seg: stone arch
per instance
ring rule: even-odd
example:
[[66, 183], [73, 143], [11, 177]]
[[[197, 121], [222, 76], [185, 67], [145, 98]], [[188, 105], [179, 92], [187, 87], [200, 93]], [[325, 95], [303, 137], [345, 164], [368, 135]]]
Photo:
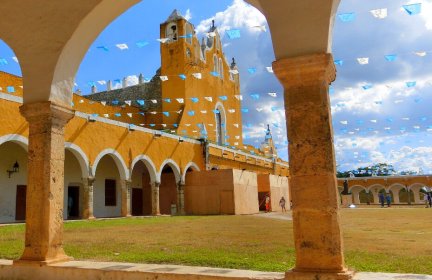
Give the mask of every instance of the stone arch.
[[185, 183], [186, 175], [187, 172], [190, 168], [196, 171], [201, 171], [197, 164], [193, 162], [189, 162], [185, 167], [183, 171], [182, 176], [181, 182], [184, 184]]
[[[24, 94], [24, 103], [35, 103], [45, 101], [51, 101], [57, 104], [69, 107], [72, 97], [73, 80], [76, 72], [83, 58], [91, 44], [106, 26], [131, 6], [139, 2], [139, 0], [125, 0], [121, 1], [111, 0], [102, 0], [98, 1], [88, 1], [81, 3], [77, 9], [75, 1], [69, 1], [60, 5], [54, 2], [47, 2], [42, 10], [36, 2], [26, 1], [17, 5], [6, 4], [0, 7], [0, 11], [4, 16], [0, 19], [1, 37], [11, 45], [21, 61], [24, 87], [29, 94]], [[46, 42], [38, 44], [29, 49], [27, 41]], [[23, 13], [24, 6], [26, 10], [35, 10], [41, 12]], [[43, 79], [35, 73], [44, 72]], [[16, 36], [16, 30], [20, 30], [20, 36]], [[56, 12], [56, 17], [48, 16]], [[39, 20], [41, 16], [48, 20]]]
[[423, 184], [424, 183], [414, 183], [410, 185], [409, 184], [408, 189], [413, 192], [414, 198], [414, 203], [418, 203], [417, 204], [421, 203], [420, 190], [427, 185]]
[[388, 188], [388, 192], [390, 192], [392, 193], [393, 201], [395, 204], [399, 204], [400, 202], [400, 192], [402, 189], [405, 190], [405, 185], [404, 185], [400, 183], [392, 183]]
[[82, 149], [78, 146], [74, 144], [69, 142], [65, 142], [65, 149], [69, 150], [75, 157], [78, 161], [79, 162], [83, 178], [87, 178], [90, 177], [90, 166], [89, 161], [87, 156]]
[[91, 173], [94, 177], [95, 176], [97, 168], [97, 166], [99, 162], [103, 157], [107, 155], [111, 156], [114, 161], [115, 162], [122, 180], [128, 180], [130, 176], [129, 171], [123, 159], [119, 153], [113, 149], [106, 149], [99, 153], [99, 154], [94, 161], [91, 169]]
[[355, 189], [361, 188], [360, 189], [364, 190], [368, 189], [364, 186], [362, 185], [354, 185], [350, 187], [349, 188], [349, 192], [351, 192]]
[[163, 169], [166, 165], [170, 166], [173, 171], [175, 176], [176, 182], [180, 182], [182, 177], [181, 176], [181, 170], [179, 166], [176, 162], [171, 159], [166, 159], [161, 165], [159, 169], [159, 171], [157, 175], [157, 182], [160, 182], [161, 180], [161, 176]]
[[365, 188], [369, 191], [372, 192], [376, 191], [378, 192], [382, 190], [383, 188], [386, 192], [387, 190], [387, 189], [384, 185], [380, 184], [373, 184]]
[[132, 174], [133, 169], [138, 162], [142, 161], [146, 167], [150, 175], [151, 181], [152, 183], [157, 181], [158, 177], [158, 173], [156, 168], [152, 160], [148, 156], [144, 155], [140, 155], [136, 157], [132, 162], [130, 170], [130, 174]]
[[216, 141], [218, 145], [224, 145], [226, 141], [225, 137], [226, 135], [225, 130], [226, 132], [226, 112], [224, 107], [222, 103], [221, 102], [217, 102], [215, 108], [219, 113], [215, 113], [216, 134]]
[[[304, 1], [287, 1], [281, 0], [277, 1], [255, 0], [245, 0], [264, 14], [267, 20], [272, 38], [273, 46], [276, 59], [282, 59], [288, 57], [294, 57], [307, 54], [324, 53], [331, 53], [332, 41], [332, 31], [336, 14], [340, 0], [323, 1], [319, 0], [309, 0], [306, 5]], [[303, 32], [297, 32], [300, 28]], [[320, 9], [316, 9], [319, 5]]]
[[373, 201], [375, 204], [379, 203], [378, 193], [382, 191], [383, 189], [386, 193], [387, 191], [387, 190], [385, 186], [381, 184], [372, 184], [366, 188], [368, 192], [372, 194], [373, 200]]
[[0, 137], [0, 145], [1, 145], [7, 142], [12, 142], [17, 144], [21, 146], [26, 151], [28, 151], [28, 139], [25, 137], [21, 135], [17, 134], [10, 134]]

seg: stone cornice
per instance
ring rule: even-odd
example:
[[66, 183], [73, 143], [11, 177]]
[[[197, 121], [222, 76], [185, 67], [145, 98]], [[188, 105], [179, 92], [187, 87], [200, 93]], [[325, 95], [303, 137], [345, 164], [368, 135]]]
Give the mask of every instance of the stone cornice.
[[290, 58], [280, 59], [274, 62], [273, 63], [273, 71], [283, 85], [286, 90], [293, 87], [300, 87], [325, 84], [327, 86], [336, 79], [336, 69], [334, 63], [332, 54], [326, 53], [322, 53], [320, 54], [314, 54]]
[[32, 103], [22, 105], [20, 108], [21, 113], [26, 119], [29, 123], [37, 122], [40, 123], [49, 121], [54, 123], [58, 123], [59, 125], [63, 125], [67, 123], [71, 119], [72, 119], [74, 115], [74, 111], [70, 108], [60, 105], [58, 105], [49, 101], [44, 102]]

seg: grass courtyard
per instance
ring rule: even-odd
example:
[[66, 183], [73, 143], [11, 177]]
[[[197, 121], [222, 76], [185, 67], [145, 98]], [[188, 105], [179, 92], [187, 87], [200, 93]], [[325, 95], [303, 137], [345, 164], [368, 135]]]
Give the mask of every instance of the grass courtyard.
[[[140, 218], [70, 222], [65, 224], [65, 249], [68, 254], [79, 260], [182, 264], [189, 265], [247, 269], [267, 271], [285, 271], [294, 265], [295, 257], [293, 246], [292, 222], [288, 221], [252, 216], [209, 216], [207, 217], [174, 217]], [[346, 209], [342, 210], [342, 221], [344, 233], [346, 262], [349, 267], [359, 271], [372, 271], [432, 274], [432, 209], [419, 208], [407, 209], [398, 208], [390, 209]], [[0, 258], [13, 259], [18, 258], [23, 249], [24, 225], [0, 226]]]

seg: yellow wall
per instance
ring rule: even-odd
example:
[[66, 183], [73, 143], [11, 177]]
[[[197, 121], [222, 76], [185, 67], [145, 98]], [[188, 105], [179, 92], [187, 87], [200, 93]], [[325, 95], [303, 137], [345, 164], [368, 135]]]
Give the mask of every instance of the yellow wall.
[[[216, 37], [209, 39], [214, 40], [213, 47], [205, 52], [205, 61], [201, 60], [199, 55], [202, 50], [196, 51], [201, 47], [197, 37], [194, 34], [191, 45], [185, 38], [179, 38], [177, 41], [161, 44], [161, 58], [162, 62], [161, 71], [161, 76], [168, 76], [169, 80], [162, 83], [162, 98], [172, 98], [171, 103], [163, 102], [163, 111], [173, 111], [183, 110], [179, 127], [177, 133], [182, 134], [185, 129], [187, 135], [194, 137], [200, 137], [200, 128], [196, 125], [201, 123], [205, 124], [209, 141], [216, 141], [216, 120], [214, 111], [216, 108], [216, 104], [219, 102], [224, 106], [226, 115], [226, 127], [228, 139], [225, 140], [232, 146], [237, 142], [237, 147], [243, 147], [242, 135], [241, 102], [234, 97], [240, 93], [238, 76], [234, 81], [230, 80], [229, 66], [222, 51], [219, 35], [216, 30]], [[215, 55], [222, 59], [223, 67], [222, 78], [213, 76], [210, 74], [214, 69], [213, 56]], [[186, 36], [186, 25], [191, 25], [185, 20], [177, 20], [178, 36]], [[170, 117], [163, 117], [163, 123], [169, 124], [178, 123], [180, 115], [170, 112]], [[160, 30], [161, 38], [165, 38], [167, 23], [163, 23]], [[197, 79], [192, 76], [193, 73], [202, 73], [202, 80]], [[175, 98], [185, 98], [185, 103], [181, 104], [176, 101]], [[183, 74], [187, 77], [184, 81], [177, 75]], [[200, 102], [196, 103], [192, 102], [191, 98], [198, 98]], [[204, 97], [213, 97], [213, 102], [205, 100]], [[226, 101], [221, 101], [220, 96], [228, 96]], [[187, 115], [189, 111], [194, 111], [196, 115], [192, 116]], [[228, 109], [235, 109], [235, 113], [229, 113]], [[187, 55], [187, 49], [190, 49], [190, 56]], [[201, 113], [201, 111], [207, 111], [207, 114]], [[232, 125], [238, 123], [238, 128]], [[187, 127], [186, 124], [192, 124]], [[235, 139], [237, 135], [239, 139]]]
[[[89, 122], [84, 118], [75, 116], [68, 124], [65, 131], [65, 141], [75, 144], [83, 150], [92, 165], [99, 154], [106, 149], [113, 149], [119, 153], [127, 166], [130, 169], [133, 160], [140, 155], [146, 155], [151, 159], [158, 171], [164, 161], [171, 158], [180, 168], [182, 173], [189, 162], [194, 162], [201, 170], [205, 170], [204, 147], [200, 143], [180, 142], [176, 139], [166, 137], [154, 138], [154, 132], [134, 131], [129, 131], [128, 128], [102, 122]], [[238, 153], [233, 150], [222, 150], [222, 147], [209, 147], [209, 165], [224, 169], [245, 169], [253, 172], [288, 176], [289, 169], [285, 166], [276, 165], [263, 159], [258, 159]], [[18, 111], [22, 103], [0, 99], [0, 110], [2, 114], [0, 118], [0, 137], [9, 134], [17, 134], [28, 138], [28, 124]], [[125, 112], [125, 110], [135, 110], [131, 107], [122, 108], [118, 107], [103, 106], [99, 103], [79, 103], [82, 97], [74, 95], [75, 110], [92, 113], [119, 112]], [[0, 72], [0, 84], [4, 82], [19, 88], [21, 78]], [[140, 122], [139, 117], [133, 120], [125, 116], [127, 123]], [[22, 91], [9, 96], [22, 95]]]

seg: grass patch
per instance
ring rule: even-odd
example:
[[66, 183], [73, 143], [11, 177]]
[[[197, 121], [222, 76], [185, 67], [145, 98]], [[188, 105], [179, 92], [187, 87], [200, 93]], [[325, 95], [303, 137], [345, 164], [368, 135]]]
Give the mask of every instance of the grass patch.
[[[70, 222], [65, 224], [65, 249], [68, 254], [79, 260], [113, 261], [124, 262], [182, 264], [189, 265], [258, 270], [263, 271], [286, 271], [294, 265], [295, 255], [293, 247], [292, 222], [252, 216], [210, 216], [206, 217], [174, 217], [140, 218]], [[398, 209], [367, 209], [341, 210], [341, 217], [344, 233], [346, 264], [357, 271], [371, 271], [432, 274], [432, 238], [431, 209]], [[13, 259], [18, 258], [23, 249], [24, 225], [0, 227], [0, 258]]]

